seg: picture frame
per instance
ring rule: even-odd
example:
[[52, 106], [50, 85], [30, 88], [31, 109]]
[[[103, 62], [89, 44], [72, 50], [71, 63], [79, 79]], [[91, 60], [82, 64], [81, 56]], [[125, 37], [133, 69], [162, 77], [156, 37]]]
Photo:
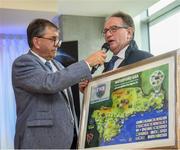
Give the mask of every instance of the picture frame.
[[140, 61], [131, 65], [128, 65], [95, 77], [89, 83], [84, 94], [83, 106], [80, 124], [80, 130], [78, 148], [83, 149], [92, 149], [97, 148], [101, 149], [108, 148], [114, 149], [118, 148], [131, 149], [171, 148], [176, 149], [180, 148], [180, 117], [180, 96], [179, 92], [180, 78], [180, 50], [175, 50], [175, 51]]

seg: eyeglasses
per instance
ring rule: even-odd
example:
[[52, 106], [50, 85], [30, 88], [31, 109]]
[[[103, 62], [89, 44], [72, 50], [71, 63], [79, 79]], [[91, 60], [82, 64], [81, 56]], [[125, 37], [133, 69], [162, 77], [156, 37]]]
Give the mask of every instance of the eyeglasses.
[[54, 41], [54, 46], [56, 47], [60, 47], [62, 43], [62, 40], [61, 39], [49, 38], [38, 36], [36, 37], [49, 40], [52, 41]]
[[113, 25], [115, 26], [112, 26], [108, 29], [109, 28], [105, 28], [102, 33], [105, 35], [108, 31], [111, 33], [113, 33], [117, 31], [119, 29], [123, 29], [121, 28], [128, 29], [128, 26], [119, 26]]

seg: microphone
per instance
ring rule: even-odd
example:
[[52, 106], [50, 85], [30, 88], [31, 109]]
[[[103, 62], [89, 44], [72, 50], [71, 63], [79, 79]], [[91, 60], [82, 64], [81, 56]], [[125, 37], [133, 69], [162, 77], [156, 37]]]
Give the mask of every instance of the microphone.
[[[110, 48], [110, 45], [108, 43], [104, 43], [101, 48], [101, 50], [107, 53], [107, 52]], [[95, 65], [97, 66], [92, 67], [91, 74], [92, 74], [97, 70], [100, 65]]]

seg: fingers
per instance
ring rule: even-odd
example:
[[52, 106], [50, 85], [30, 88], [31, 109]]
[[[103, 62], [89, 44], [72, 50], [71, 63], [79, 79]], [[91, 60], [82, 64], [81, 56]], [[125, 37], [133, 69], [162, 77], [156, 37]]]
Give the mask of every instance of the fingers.
[[84, 93], [84, 91], [87, 86], [89, 82], [88, 80], [85, 80], [79, 83], [79, 88], [80, 92]]
[[88, 133], [87, 136], [87, 141], [89, 145], [92, 140], [94, 136], [92, 133]]
[[87, 80], [80, 82], [79, 85], [81, 87], [86, 87], [87, 86], [89, 81]]
[[105, 53], [101, 51], [100, 50], [100, 54], [101, 52], [103, 53], [99, 55], [101, 56], [97, 55], [97, 60], [100, 65], [104, 64], [106, 57], [106, 53]]
[[92, 67], [97, 65], [101, 65], [104, 64], [106, 57], [106, 53], [104, 51], [100, 50], [96, 52], [91, 55], [86, 59], [84, 60]]

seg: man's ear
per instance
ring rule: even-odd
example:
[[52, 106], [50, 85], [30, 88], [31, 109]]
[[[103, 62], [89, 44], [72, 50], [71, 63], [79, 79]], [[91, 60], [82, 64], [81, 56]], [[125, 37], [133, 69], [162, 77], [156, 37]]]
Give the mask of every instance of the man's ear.
[[130, 27], [128, 27], [127, 31], [128, 29], [128, 40], [131, 41], [134, 37], [134, 28]]
[[39, 43], [40, 45], [40, 40], [39, 42], [38, 37], [33, 37], [32, 41], [35, 48], [38, 49], [40, 48]]

